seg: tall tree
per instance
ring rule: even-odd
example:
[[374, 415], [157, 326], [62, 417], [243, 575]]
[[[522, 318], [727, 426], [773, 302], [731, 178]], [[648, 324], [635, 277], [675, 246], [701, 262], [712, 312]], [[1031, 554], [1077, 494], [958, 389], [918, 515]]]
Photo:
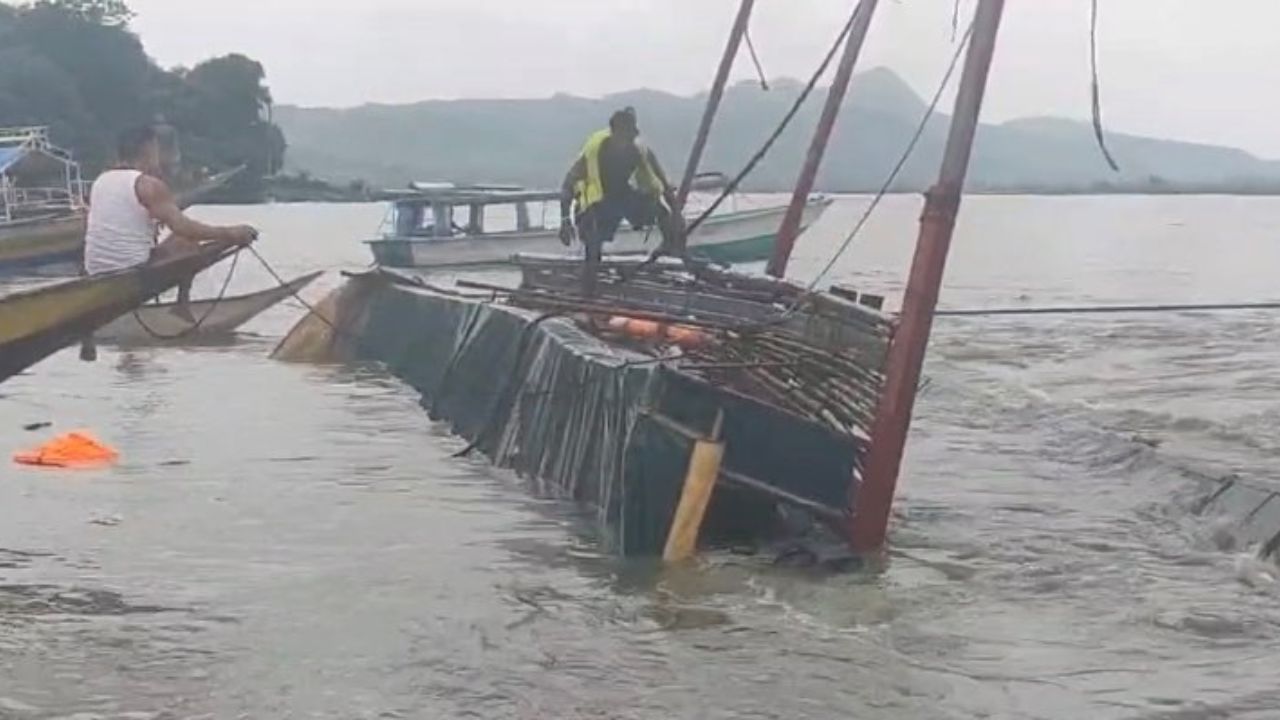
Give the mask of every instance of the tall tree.
[[97, 25], [114, 26], [123, 26], [133, 17], [133, 13], [123, 0], [40, 0], [37, 5], [49, 6], [66, 14]]
[[91, 174], [112, 159], [112, 138], [126, 127], [162, 117], [177, 127], [188, 166], [215, 171], [242, 164], [249, 166], [234, 194], [246, 200], [262, 195], [264, 177], [281, 167], [286, 146], [282, 132], [270, 121], [271, 98], [262, 65], [242, 55], [228, 55], [199, 64], [190, 70], [164, 71], [148, 58], [140, 41], [127, 26], [132, 14], [123, 0], [37, 0], [34, 4], [14, 6], [0, 0], [0, 124], [36, 124], [52, 126], [56, 141], [73, 149]]

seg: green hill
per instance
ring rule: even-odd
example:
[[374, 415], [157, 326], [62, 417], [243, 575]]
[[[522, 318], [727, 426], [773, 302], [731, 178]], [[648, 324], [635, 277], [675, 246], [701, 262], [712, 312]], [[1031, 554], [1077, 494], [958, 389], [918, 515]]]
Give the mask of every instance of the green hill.
[[[547, 99], [430, 101], [407, 105], [368, 105], [345, 110], [278, 106], [274, 117], [289, 139], [291, 169], [341, 181], [364, 179], [376, 185], [398, 186], [411, 180], [436, 180], [510, 182], [536, 186], [555, 186], [586, 135], [604, 124], [611, 111], [630, 104], [639, 110], [643, 134], [673, 175], [681, 168], [706, 96], [685, 97], [649, 90], [637, 90], [595, 99], [558, 95]], [[1190, 190], [1194, 189], [1260, 191], [1280, 187], [1280, 166], [1236, 149], [1115, 134], [1107, 139], [1123, 171], [1113, 174], [1102, 160], [1086, 123], [1054, 118], [1037, 118], [981, 127], [976, 147], [970, 189], [991, 191]], [[875, 69], [856, 76], [818, 182], [827, 191], [865, 191], [879, 187], [907, 143], [927, 104], [891, 70]], [[797, 81], [781, 80], [767, 93], [751, 82], [728, 90], [702, 169], [736, 172], [768, 135], [801, 90]], [[825, 96], [817, 92], [748, 183], [751, 189], [780, 189], [792, 185]], [[931, 120], [918, 149], [903, 171], [896, 190], [922, 190], [935, 175], [949, 119], [940, 113]]]

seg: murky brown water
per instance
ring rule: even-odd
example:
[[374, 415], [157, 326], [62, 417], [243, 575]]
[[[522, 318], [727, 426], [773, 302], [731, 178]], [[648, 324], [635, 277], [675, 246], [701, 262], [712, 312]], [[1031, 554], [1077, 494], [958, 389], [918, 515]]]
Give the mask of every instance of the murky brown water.
[[[0, 464], [0, 718], [1118, 718], [1268, 718], [1280, 716], [1274, 656], [1280, 625], [1277, 597], [1236, 582], [1232, 555], [1213, 550], [1200, 524], [1174, 501], [1194, 487], [1193, 474], [1238, 472], [1267, 483], [1280, 453], [1280, 336], [1271, 313], [942, 320], [910, 452], [892, 565], [884, 575], [823, 577], [726, 554], [674, 575], [601, 557], [571, 506], [530, 497], [513, 477], [448, 455], [462, 444], [428, 421], [413, 393], [374, 367], [324, 368], [277, 364], [264, 358], [299, 310], [283, 307], [256, 321], [237, 344], [176, 350], [104, 350], [97, 365], [64, 353], [0, 387], [0, 451], [16, 450], [42, 438], [21, 425], [52, 420], [55, 429], [92, 428], [124, 453], [119, 467], [91, 473], [36, 472]], [[944, 300], [951, 306], [1278, 298], [1280, 200], [1219, 198], [1010, 198], [971, 198], [965, 206]], [[369, 205], [203, 209], [205, 217], [250, 219], [265, 231], [261, 251], [285, 273], [368, 263], [359, 240], [373, 233], [383, 209]], [[839, 278], [868, 288], [899, 283], [914, 235], [917, 199], [893, 198], [840, 268]], [[838, 205], [802, 243], [794, 274], [811, 273], [862, 206], [853, 199]], [[267, 276], [247, 261], [232, 287], [260, 288]]]

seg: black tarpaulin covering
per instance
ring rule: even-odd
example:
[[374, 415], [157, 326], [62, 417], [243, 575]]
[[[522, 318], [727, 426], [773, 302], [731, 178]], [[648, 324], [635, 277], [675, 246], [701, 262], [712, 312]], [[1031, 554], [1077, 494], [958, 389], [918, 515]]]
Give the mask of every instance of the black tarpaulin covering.
[[[423, 404], [434, 418], [445, 421], [500, 466], [514, 469], [542, 492], [579, 501], [592, 510], [599, 526], [616, 551], [629, 555], [660, 554], [683, 481], [693, 441], [650, 417], [660, 413], [702, 433], [710, 430], [718, 409], [724, 412], [725, 467], [835, 509], [846, 508], [849, 479], [860, 450], [853, 439], [748, 398], [734, 394], [653, 362], [649, 357], [602, 342], [566, 318], [434, 293], [423, 289], [389, 283], [374, 293], [358, 344], [360, 355], [380, 362], [423, 394]], [[702, 536], [711, 543], [759, 537], [773, 532], [774, 502], [761, 494], [718, 486]]]

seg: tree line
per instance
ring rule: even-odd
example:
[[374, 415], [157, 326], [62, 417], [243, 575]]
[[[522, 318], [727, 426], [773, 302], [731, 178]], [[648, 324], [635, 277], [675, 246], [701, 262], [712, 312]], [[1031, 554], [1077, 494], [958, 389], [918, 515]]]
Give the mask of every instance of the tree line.
[[23, 5], [0, 4], [0, 126], [48, 125], [55, 142], [73, 151], [89, 177], [113, 163], [115, 137], [125, 128], [148, 122], [165, 122], [178, 130], [185, 182], [243, 164], [246, 168], [224, 194], [225, 201], [256, 201], [264, 195], [267, 178], [282, 166], [286, 149], [285, 136], [271, 120], [272, 99], [261, 64], [238, 53], [210, 59], [190, 68], [163, 69], [150, 59], [128, 23], [133, 16], [124, 0], [41, 0]]

